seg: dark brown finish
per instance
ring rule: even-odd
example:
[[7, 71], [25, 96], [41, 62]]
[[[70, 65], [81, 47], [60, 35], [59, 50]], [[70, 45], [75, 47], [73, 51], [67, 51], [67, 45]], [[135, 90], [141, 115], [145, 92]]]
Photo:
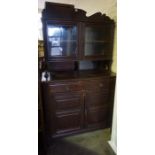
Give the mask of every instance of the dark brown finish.
[[82, 87], [81, 88], [81, 83], [78, 81], [74, 82], [66, 82], [68, 83], [64, 82], [61, 82], [53, 84], [52, 83], [49, 87], [49, 91], [52, 92], [58, 93], [59, 92], [69, 92], [76, 91], [80, 91]]
[[[45, 46], [45, 55], [47, 60], [50, 61], [65, 61], [67, 60], [74, 61], [82, 59], [89, 60], [111, 60], [112, 53], [113, 35], [114, 25], [114, 21], [112, 20], [104, 14], [102, 15], [101, 13], [97, 13], [89, 17], [86, 16], [86, 12], [82, 10], [78, 9], [75, 9], [73, 5], [65, 5], [47, 2], [44, 10], [42, 15], [43, 27]], [[62, 26], [71, 26], [69, 27], [76, 26], [77, 28], [76, 49], [76, 51], [72, 51], [72, 55], [68, 56], [64, 56], [62, 53], [62, 56], [50, 56], [49, 53], [49, 47], [51, 46], [49, 41], [49, 37], [47, 35], [47, 27], [51, 25], [64, 27]], [[84, 53], [84, 47], [85, 43], [86, 43], [84, 39], [86, 26], [95, 27], [100, 29], [104, 31], [105, 32], [102, 40], [99, 40], [100, 42], [102, 41], [102, 43], [105, 49], [104, 55], [102, 55], [96, 51], [96, 54], [91, 56], [85, 56]], [[97, 42], [98, 40], [93, 40]], [[66, 51], [61, 51], [64, 52]]]
[[52, 71], [66, 71], [71, 70], [69, 71], [74, 71], [74, 70], [76, 66], [75, 67], [76, 64], [72, 61], [68, 61], [70, 62], [51, 62], [47, 65], [49, 65], [48, 68]]
[[109, 127], [111, 122], [113, 105], [112, 94], [114, 91], [114, 80], [116, 79], [111, 76], [110, 67], [112, 60], [113, 41], [114, 21], [105, 15], [100, 13], [97, 13], [89, 17], [86, 16], [86, 12], [80, 9], [75, 9], [73, 5], [66, 5], [47, 2], [42, 15], [44, 40], [45, 46], [46, 70], [50, 72], [51, 76], [51, 81], [42, 82], [43, 108], [44, 108], [45, 126], [46, 136], [47, 140], [54, 138], [65, 136], [77, 133]]
[[110, 78], [110, 82], [109, 93], [109, 105], [108, 120], [108, 126], [111, 127], [112, 126], [112, 122], [113, 110], [114, 99], [115, 91], [116, 75], [114, 74], [112, 74]]
[[[42, 97], [41, 88], [41, 81], [40, 79], [41, 75], [40, 77], [41, 73], [41, 66], [40, 64], [42, 59], [39, 56], [38, 63], [38, 155], [46, 155], [46, 147], [45, 143], [46, 145], [45, 137], [44, 124], [43, 109]], [[39, 50], [38, 51], [39, 53]]]
[[90, 80], [85, 82], [85, 89], [89, 91], [93, 91], [98, 90], [103, 91], [101, 90], [105, 91], [102, 89], [104, 89], [108, 90], [109, 86], [109, 79], [107, 78], [102, 78], [104, 79]]
[[[83, 126], [83, 112], [84, 110], [83, 97], [82, 93], [79, 91], [73, 91], [71, 90], [75, 90], [71, 88], [76, 88], [74, 84], [77, 84], [75, 83], [71, 83], [64, 85], [66, 84], [61, 85], [62, 83], [60, 85], [57, 83], [53, 84], [48, 84], [48, 86], [44, 85], [44, 92], [46, 92], [48, 93], [46, 97], [47, 100], [45, 104], [45, 112], [46, 110], [45, 117], [47, 122], [46, 125], [46, 129], [49, 133], [51, 135], [55, 136], [59, 134], [67, 133], [73, 131], [80, 130]], [[55, 91], [50, 91], [53, 89], [54, 90], [54, 87], [56, 87]], [[63, 88], [62, 90], [59, 88]], [[67, 87], [67, 91], [66, 89]]]
[[109, 83], [110, 81], [109, 77], [95, 78], [79, 79], [77, 82], [77, 79], [72, 80], [58, 81], [60, 82], [55, 81], [42, 84], [43, 88], [44, 96], [45, 100], [46, 100], [44, 105], [45, 111], [46, 125], [46, 129], [51, 136], [54, 137], [62, 136], [71, 134], [75, 132], [80, 132], [83, 130], [87, 130], [101, 128], [108, 126], [109, 114]]
[[104, 14], [102, 14], [99, 12], [94, 14], [89, 17], [86, 16], [86, 11], [80, 9], [74, 8], [74, 6], [73, 5], [65, 4], [54, 3], [46, 2], [46, 5], [44, 10], [43, 11], [43, 18], [47, 20], [50, 19], [54, 20], [53, 19], [61, 21], [65, 20], [66, 21], [75, 21], [92, 22], [101, 22], [110, 23], [114, 24], [114, 21]]

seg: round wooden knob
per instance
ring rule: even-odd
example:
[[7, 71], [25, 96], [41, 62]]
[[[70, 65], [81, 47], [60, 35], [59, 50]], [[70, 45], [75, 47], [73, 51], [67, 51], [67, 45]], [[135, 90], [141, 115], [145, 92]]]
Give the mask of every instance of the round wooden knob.
[[101, 83], [98, 85], [101, 87], [103, 87], [103, 84]]
[[66, 87], [66, 90], [69, 91], [70, 90], [69, 87]]

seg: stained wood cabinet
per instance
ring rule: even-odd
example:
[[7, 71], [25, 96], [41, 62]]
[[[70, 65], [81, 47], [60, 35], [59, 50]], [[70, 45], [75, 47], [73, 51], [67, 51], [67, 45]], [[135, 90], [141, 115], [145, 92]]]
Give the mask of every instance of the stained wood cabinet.
[[88, 130], [108, 127], [108, 120], [109, 108], [111, 108], [109, 105], [109, 84], [110, 80], [109, 77], [101, 77], [99, 78], [87, 79], [74, 80], [71, 82], [67, 80], [63, 81], [52, 82], [44, 83], [43, 86], [44, 97], [46, 100], [44, 105], [45, 111], [46, 124], [46, 128], [48, 132], [53, 138]]
[[[44, 70], [49, 73], [51, 79], [47, 78], [47, 80], [42, 82], [43, 107], [44, 111], [45, 125], [46, 136], [49, 138], [55, 138], [92, 130], [109, 127], [110, 125], [110, 121], [112, 108], [111, 89], [115, 89], [111, 85], [112, 78], [110, 68], [112, 61], [113, 41], [114, 21], [107, 16], [100, 13], [97, 13], [89, 17], [86, 16], [86, 11], [79, 9], [75, 9], [73, 5], [51, 3], [47, 2], [42, 14], [44, 41], [46, 66]], [[113, 79], [117, 78], [113, 75]]]

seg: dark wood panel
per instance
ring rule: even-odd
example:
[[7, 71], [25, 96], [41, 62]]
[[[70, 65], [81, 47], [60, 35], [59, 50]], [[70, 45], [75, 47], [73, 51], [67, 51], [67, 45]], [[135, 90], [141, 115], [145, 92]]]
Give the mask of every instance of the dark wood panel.
[[61, 83], [57, 83], [49, 85], [49, 90], [52, 94], [53, 91], [53, 93], [62, 92], [67, 92], [76, 91], [80, 91], [82, 88], [81, 83], [77, 81], [78, 82], [73, 82]]
[[[59, 137], [72, 134], [73, 133], [77, 133], [83, 130], [87, 131], [89, 129], [93, 129], [104, 128], [108, 125], [110, 118], [112, 114], [112, 108], [110, 105], [109, 93], [110, 94], [109, 88], [113, 87], [112, 85], [114, 84], [113, 80], [111, 81], [108, 77], [102, 78], [90, 78], [82, 80], [77, 80], [71, 81], [67, 80], [64, 82], [56, 82], [44, 83], [45, 88], [44, 92], [46, 100], [45, 106], [46, 116], [46, 127], [48, 135], [55, 137]], [[66, 90], [64, 86], [70, 86], [70, 91]], [[100, 89], [100, 83], [104, 85]], [[78, 89], [80, 91], [74, 91]]]
[[68, 132], [70, 132], [75, 130], [79, 130], [82, 126], [81, 127], [82, 123], [81, 120], [82, 120], [80, 111], [79, 113], [70, 113], [63, 115], [56, 115], [56, 123], [55, 121], [56, 125], [55, 123], [56, 134]]
[[75, 130], [79, 130], [83, 125], [84, 109], [83, 105], [83, 97], [81, 93], [82, 92], [73, 92], [57, 93], [53, 93], [49, 92], [48, 99], [48, 103], [46, 106], [46, 123], [48, 134], [49, 135], [53, 136], [54, 135], [61, 133], [69, 132]]
[[84, 84], [85, 89], [88, 90], [92, 91], [97, 90], [107, 89], [108, 91], [109, 85], [109, 78], [105, 78], [105, 79], [91, 80], [86, 81]]
[[81, 9], [75, 9], [73, 5], [68, 4], [64, 4], [56, 3], [46, 2], [45, 5], [45, 9], [43, 11], [43, 20], [48, 19], [54, 19], [70, 21], [80, 21], [87, 22], [85, 21], [92, 22], [96, 22], [107, 23], [114, 24], [114, 20], [110, 19], [109, 17], [104, 14], [102, 14], [99, 12], [96, 13], [88, 17], [87, 15], [86, 17], [86, 11], [85, 11]]
[[101, 91], [91, 91], [86, 93], [85, 97], [86, 111], [85, 113], [87, 125], [85, 125], [89, 128], [93, 127], [97, 126], [95, 127], [101, 126], [99, 127], [106, 126], [108, 117], [108, 98], [109, 96], [107, 92], [103, 90], [99, 90]]
[[108, 110], [107, 108], [98, 108], [91, 110], [87, 110], [87, 125], [88, 127], [92, 127], [100, 125], [101, 126], [105, 126], [107, 124], [107, 120]]
[[74, 61], [70, 61], [68, 62], [49, 62], [48, 67], [48, 69], [52, 71], [52, 72], [55, 71], [73, 71], [75, 68], [75, 62]]
[[59, 93], [53, 94], [53, 95], [55, 102], [53, 103], [55, 108], [55, 110], [57, 113], [61, 113], [69, 111], [73, 111], [77, 110], [82, 111], [83, 109], [83, 99], [81, 95], [81, 92], [73, 92], [69, 93]]
[[87, 108], [90, 109], [97, 107], [103, 107], [108, 105], [108, 93], [103, 90], [96, 92], [87, 92], [85, 96], [85, 103], [87, 104]]
[[114, 75], [110, 77], [110, 86], [109, 91], [110, 89], [109, 93], [109, 97], [108, 101], [109, 103], [107, 104], [109, 104], [108, 119], [108, 127], [111, 127], [112, 125], [113, 110], [114, 101], [115, 87], [116, 79], [116, 75]]

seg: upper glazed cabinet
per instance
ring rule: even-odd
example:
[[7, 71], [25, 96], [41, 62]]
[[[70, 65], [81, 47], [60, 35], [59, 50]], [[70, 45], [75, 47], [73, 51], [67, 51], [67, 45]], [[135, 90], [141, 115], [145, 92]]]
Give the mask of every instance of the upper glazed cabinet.
[[89, 24], [88, 23], [84, 25], [84, 41], [83, 46], [84, 50], [83, 55], [84, 53], [84, 59], [110, 59], [112, 54], [112, 50], [111, 46], [112, 42], [112, 28], [111, 30], [110, 25], [101, 23], [95, 24]]
[[47, 48], [47, 55], [48, 59], [54, 60], [75, 59], [77, 58], [78, 50], [77, 52], [78, 46], [78, 32], [77, 34], [78, 29], [76, 24], [74, 23], [68, 22], [70, 23], [60, 23], [56, 22], [48, 21], [46, 26], [46, 30]]
[[86, 12], [80, 9], [76, 9], [71, 5], [55, 5], [47, 2], [46, 7], [43, 11], [43, 15], [42, 17], [44, 34], [45, 46], [45, 54], [48, 61], [59, 61], [65, 60], [63, 61], [70, 60], [100, 60], [111, 59], [112, 51], [114, 22], [114, 21], [105, 15], [100, 14], [102, 13], [97, 13], [89, 17], [86, 16]]

